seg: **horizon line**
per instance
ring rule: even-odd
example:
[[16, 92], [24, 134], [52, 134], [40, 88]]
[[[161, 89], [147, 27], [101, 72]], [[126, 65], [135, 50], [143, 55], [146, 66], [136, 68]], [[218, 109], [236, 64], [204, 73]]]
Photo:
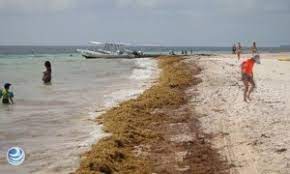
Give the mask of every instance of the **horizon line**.
[[[73, 44], [74, 45], [67, 44], [69, 45], [60, 44], [62, 45], [56, 44], [55, 45], [49, 44], [41, 44], [37, 45], [33, 44], [0, 44], [0, 47], [13, 47], [11, 46], [18, 47], [54, 47], [76, 47], [91, 46], [95, 47], [94, 45], [86, 44], [81, 44], [77, 45]], [[232, 45], [225, 46], [221, 46], [203, 45], [156, 45], [149, 45], [143, 44], [145, 45], [139, 44], [141, 45], [131, 45], [127, 47], [207, 47], [218, 48], [222, 47], [226, 48], [230, 47], [231, 49]], [[281, 44], [283, 45], [268, 46], [270, 45], [265, 46], [263, 45], [257, 47], [264, 48], [277, 48], [286, 47], [290, 47], [290, 43], [289, 45], [285, 44]], [[247, 45], [243, 47], [251, 47]]]

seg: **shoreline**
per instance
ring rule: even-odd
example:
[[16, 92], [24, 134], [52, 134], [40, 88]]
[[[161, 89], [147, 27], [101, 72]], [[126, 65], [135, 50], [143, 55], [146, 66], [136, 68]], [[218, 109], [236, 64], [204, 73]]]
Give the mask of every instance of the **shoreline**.
[[[103, 139], [111, 136], [111, 133], [104, 131], [104, 127], [101, 121], [97, 125], [95, 121], [100, 119], [101, 116], [113, 108], [118, 107], [122, 103], [129, 100], [136, 99], [140, 95], [146, 90], [153, 86], [158, 78], [160, 71], [157, 64], [156, 60], [149, 58], [143, 58], [134, 60], [135, 64], [135, 67], [132, 72], [128, 78], [132, 81], [131, 83], [139, 84], [131, 88], [114, 91], [109, 94], [104, 96], [104, 104], [96, 109], [90, 109], [95, 111], [88, 112], [88, 118], [84, 118], [91, 122], [89, 124], [96, 124], [97, 130], [93, 130], [90, 134], [90, 138], [84, 142], [83, 142], [78, 146], [84, 148], [81, 151], [80, 155], [84, 154], [87, 150], [91, 149], [91, 146]], [[71, 172], [76, 170], [79, 167], [73, 167]]]
[[120, 105], [109, 110], [98, 118], [97, 122], [104, 125], [104, 130], [112, 135], [101, 140], [82, 156], [80, 167], [74, 172], [75, 174], [96, 173], [150, 173], [154, 172], [185, 173], [206, 173], [210, 172], [223, 173], [229, 168], [212, 147], [209, 142], [209, 136], [201, 132], [197, 116], [189, 103], [189, 99], [194, 95], [194, 90], [196, 84], [200, 83], [200, 79], [195, 77], [200, 71], [197, 66], [190, 67], [185, 58], [178, 56], [173, 57], [168, 56], [158, 58], [159, 66], [161, 70], [159, 81], [138, 97], [121, 103]]

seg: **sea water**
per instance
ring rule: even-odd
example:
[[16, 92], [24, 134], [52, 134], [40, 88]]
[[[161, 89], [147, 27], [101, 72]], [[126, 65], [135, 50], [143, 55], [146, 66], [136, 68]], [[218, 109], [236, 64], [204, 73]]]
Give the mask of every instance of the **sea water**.
[[[57, 53], [51, 54], [4, 54], [0, 55], [0, 88], [7, 82], [12, 84], [11, 90], [15, 96], [15, 105], [4, 105], [0, 104], [0, 173], [6, 174], [47, 173], [68, 173], [74, 170], [78, 166], [81, 153], [89, 149], [89, 146], [105, 135], [102, 131], [101, 126], [95, 123], [94, 119], [107, 108], [114, 106], [120, 102], [129, 98], [134, 97], [141, 93], [148, 86], [148, 82], [153, 76], [157, 69], [155, 60], [149, 59], [102, 59], [86, 60], [77, 54]], [[23, 148], [26, 153], [26, 159], [22, 165], [15, 167], [8, 164], [6, 158], [6, 153], [9, 148], [15, 146]], [[52, 63], [52, 85], [44, 85], [41, 80], [44, 69], [43, 63], [48, 60]]]

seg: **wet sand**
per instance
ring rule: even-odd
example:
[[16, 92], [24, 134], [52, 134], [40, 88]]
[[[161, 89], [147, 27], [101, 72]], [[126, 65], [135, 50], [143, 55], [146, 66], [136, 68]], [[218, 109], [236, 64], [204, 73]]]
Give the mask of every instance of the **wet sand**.
[[[199, 66], [203, 69], [199, 76], [203, 81], [197, 88], [198, 96], [193, 98], [192, 102], [195, 106], [196, 112], [200, 113], [200, 120], [204, 131], [213, 136], [212, 143], [230, 164], [231, 168], [230, 173], [235, 174], [290, 174], [290, 75], [290, 62], [281, 62], [276, 59], [290, 54], [261, 54], [262, 65], [255, 65], [254, 74], [257, 87], [252, 95], [252, 99], [249, 103], [243, 102], [243, 86], [240, 80], [240, 71], [239, 67], [240, 63], [234, 55], [219, 55], [211, 57], [192, 57], [192, 64], [197, 58]], [[243, 55], [244, 59], [250, 55]]]

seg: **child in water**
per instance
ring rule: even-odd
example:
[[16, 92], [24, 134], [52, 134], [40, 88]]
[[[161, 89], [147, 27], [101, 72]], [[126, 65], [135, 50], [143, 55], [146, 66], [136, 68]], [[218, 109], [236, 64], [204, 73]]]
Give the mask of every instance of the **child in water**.
[[46, 69], [47, 70], [43, 72], [43, 76], [42, 81], [43, 79], [44, 84], [50, 84], [51, 82], [51, 63], [48, 61], [46, 61], [44, 65]]
[[4, 85], [4, 89], [2, 90], [0, 90], [0, 98], [2, 98], [2, 103], [5, 104], [14, 104], [13, 97], [14, 97], [13, 93], [9, 91], [11, 84], [7, 83]]

